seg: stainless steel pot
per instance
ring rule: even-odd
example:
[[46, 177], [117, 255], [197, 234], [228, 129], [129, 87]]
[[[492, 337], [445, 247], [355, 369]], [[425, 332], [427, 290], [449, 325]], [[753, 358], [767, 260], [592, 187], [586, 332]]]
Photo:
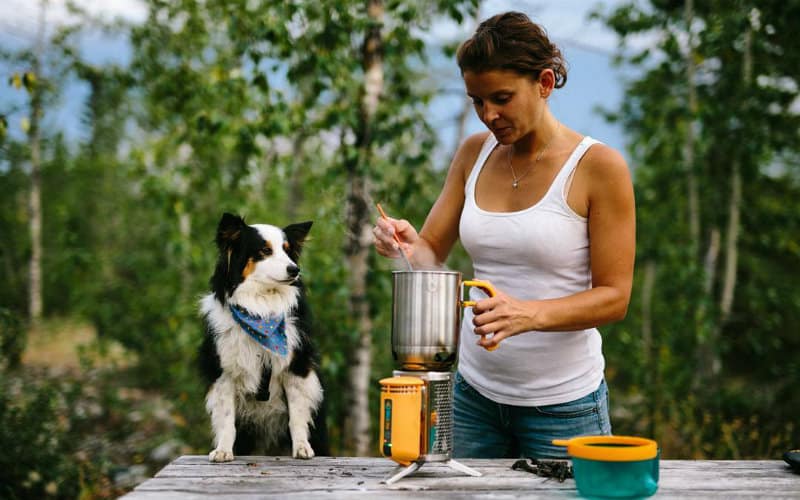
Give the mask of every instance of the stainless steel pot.
[[491, 296], [496, 293], [489, 283], [480, 281], [462, 281], [460, 271], [393, 271], [393, 281], [392, 351], [394, 359], [406, 370], [428, 370], [439, 371], [448, 370], [456, 360], [459, 340], [461, 316], [461, 308], [474, 305], [470, 302], [462, 301], [463, 286], [474, 286], [482, 288]]

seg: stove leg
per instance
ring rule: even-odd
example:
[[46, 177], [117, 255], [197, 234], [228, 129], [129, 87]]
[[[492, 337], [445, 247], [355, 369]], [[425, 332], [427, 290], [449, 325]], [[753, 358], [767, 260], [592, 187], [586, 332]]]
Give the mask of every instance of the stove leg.
[[417, 462], [412, 462], [409, 466], [401, 468], [399, 472], [393, 473], [393, 475], [389, 477], [382, 482], [388, 485], [393, 483], [415, 472], [420, 468], [420, 464]]
[[471, 476], [475, 476], [478, 477], [482, 476], [482, 473], [465, 465], [460, 463], [453, 459], [451, 459], [446, 462], [446, 464], [453, 469]]

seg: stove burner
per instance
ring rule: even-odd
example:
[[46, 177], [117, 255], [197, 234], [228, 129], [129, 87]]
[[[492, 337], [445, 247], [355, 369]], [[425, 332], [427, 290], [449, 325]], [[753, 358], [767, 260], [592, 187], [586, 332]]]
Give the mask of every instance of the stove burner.
[[[448, 371], [409, 371], [395, 370], [392, 378], [382, 380], [381, 411], [381, 450], [384, 456], [391, 458], [400, 464], [399, 469], [394, 471], [384, 482], [391, 484], [411, 474], [428, 462], [441, 462], [458, 471], [473, 476], [481, 476], [482, 474], [452, 459], [453, 435], [453, 373]], [[419, 421], [414, 417], [419, 414]]]

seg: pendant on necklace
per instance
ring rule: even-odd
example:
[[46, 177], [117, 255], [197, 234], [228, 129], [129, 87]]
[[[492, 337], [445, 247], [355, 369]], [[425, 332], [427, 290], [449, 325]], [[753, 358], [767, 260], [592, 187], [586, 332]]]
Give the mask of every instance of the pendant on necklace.
[[514, 180], [512, 184], [512, 188], [517, 190], [519, 182], [518, 180]]

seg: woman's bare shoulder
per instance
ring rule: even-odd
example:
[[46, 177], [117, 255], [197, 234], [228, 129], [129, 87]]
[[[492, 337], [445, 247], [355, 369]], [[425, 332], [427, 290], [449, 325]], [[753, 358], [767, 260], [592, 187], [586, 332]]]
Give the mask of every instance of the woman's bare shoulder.
[[586, 178], [587, 194], [590, 205], [611, 200], [618, 202], [632, 203], [633, 191], [632, 176], [625, 159], [621, 153], [614, 148], [604, 144], [596, 144], [588, 150], [582, 162], [583, 174]]
[[581, 163], [583, 164], [584, 170], [590, 177], [597, 180], [603, 178], [619, 179], [621, 177], [630, 178], [630, 172], [626, 161], [624, 157], [618, 150], [603, 143], [599, 143], [592, 146], [586, 153]]
[[461, 147], [465, 147], [474, 148], [480, 149], [487, 138], [490, 134], [489, 130], [472, 134], [466, 137], [462, 142]]
[[486, 131], [473, 134], [469, 136], [461, 142], [455, 154], [451, 164], [451, 170], [456, 170], [462, 173], [466, 178], [474, 164], [490, 132]]

